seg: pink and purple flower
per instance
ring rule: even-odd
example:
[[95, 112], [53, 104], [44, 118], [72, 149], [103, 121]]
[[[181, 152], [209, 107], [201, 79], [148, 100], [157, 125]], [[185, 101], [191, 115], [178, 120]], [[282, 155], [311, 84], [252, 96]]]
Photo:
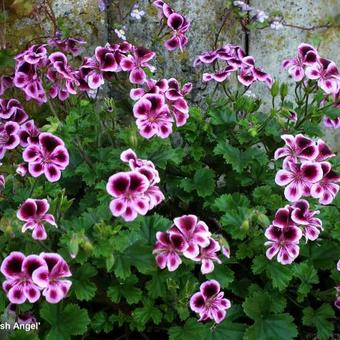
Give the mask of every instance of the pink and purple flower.
[[19, 129], [19, 125], [15, 122], [10, 121], [5, 123], [0, 123], [0, 161], [5, 155], [7, 150], [11, 150], [16, 148], [19, 144], [20, 143], [20, 139], [18, 135]]
[[17, 213], [17, 218], [25, 223], [22, 228], [22, 232], [29, 230], [33, 230], [32, 235], [33, 239], [40, 240], [44, 240], [47, 238], [47, 234], [44, 225], [46, 222], [51, 225], [56, 227], [56, 223], [53, 215], [47, 213], [49, 209], [49, 202], [45, 199], [27, 199], [20, 207]]
[[33, 272], [32, 277], [33, 282], [37, 285], [42, 289], [42, 294], [46, 299], [47, 303], [55, 304], [59, 302], [66, 297], [70, 289], [72, 282], [65, 278], [71, 277], [73, 273], [71, 273], [68, 265], [64, 259], [59, 255], [55, 253], [42, 253], [38, 256], [47, 264], [45, 266], [41, 266]]
[[120, 216], [126, 221], [131, 221], [135, 219], [138, 214], [145, 215], [146, 213], [164, 200], [164, 196], [160, 189], [156, 184], [160, 181], [159, 175], [154, 165], [151, 161], [139, 159], [134, 151], [129, 149], [121, 153], [121, 160], [129, 164], [131, 171], [125, 172], [120, 172], [115, 174], [110, 177], [106, 187], [107, 192], [114, 197], [110, 204], [110, 209], [113, 215], [117, 217]]
[[169, 271], [175, 271], [179, 266], [182, 262], [180, 255], [189, 247], [185, 239], [181, 234], [177, 234], [165, 232], [156, 232], [156, 238], [157, 240], [152, 254], [156, 255], [156, 262], [158, 266], [163, 270], [166, 266]]
[[10, 302], [16, 304], [22, 304], [27, 300], [32, 303], [36, 302], [40, 297], [40, 288], [32, 281], [32, 275], [35, 270], [45, 265], [45, 261], [37, 255], [30, 255], [26, 257], [23, 253], [14, 251], [4, 259], [1, 265], [1, 273], [5, 276], [6, 280], [3, 283], [3, 288]]
[[194, 294], [191, 298], [189, 303], [191, 310], [199, 314], [199, 321], [204, 321], [209, 319], [213, 320], [218, 324], [223, 321], [226, 316], [226, 310], [230, 308], [231, 304], [229, 300], [224, 297], [224, 292], [220, 292], [220, 284], [215, 280], [210, 280], [201, 284], [200, 291]]
[[34, 177], [38, 177], [44, 174], [49, 182], [55, 182], [59, 180], [61, 176], [61, 171], [67, 167], [69, 163], [69, 155], [64, 143], [60, 138], [50, 133], [41, 133], [38, 138], [39, 140], [37, 144], [29, 144], [23, 152], [23, 158], [25, 162], [28, 162], [29, 173]]
[[298, 164], [288, 160], [283, 163], [283, 169], [278, 171], [275, 178], [275, 182], [280, 186], [286, 186], [284, 192], [286, 199], [292, 202], [299, 200], [303, 196], [310, 196], [311, 192], [311, 187], [316, 183], [322, 180], [323, 176], [323, 169], [320, 163], [307, 161], [301, 164]]
[[271, 260], [275, 256], [277, 255], [277, 261], [284, 265], [292, 263], [299, 254], [299, 248], [298, 243], [302, 236], [302, 232], [301, 229], [295, 226], [291, 226], [282, 228], [271, 225], [265, 230], [265, 235], [268, 240], [264, 245], [269, 246], [266, 252], [267, 257]]

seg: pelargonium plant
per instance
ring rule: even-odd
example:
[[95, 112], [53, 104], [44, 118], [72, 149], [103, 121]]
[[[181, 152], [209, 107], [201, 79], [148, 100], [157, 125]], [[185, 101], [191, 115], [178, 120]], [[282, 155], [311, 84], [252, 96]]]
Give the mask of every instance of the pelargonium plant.
[[[1, 317], [23, 325], [41, 324], [40, 328], [31, 330], [28, 336], [40, 339], [102, 338], [114, 336], [120, 338], [218, 339], [293, 339], [297, 337], [327, 339], [338, 334], [335, 312], [339, 307], [339, 185], [340, 181], [338, 147], [323, 134], [321, 126], [337, 131], [340, 116], [339, 93], [340, 74], [334, 61], [324, 58], [311, 44], [301, 43], [295, 56], [283, 61], [281, 65], [290, 77], [293, 88], [275, 78], [241, 46], [221, 41], [220, 37], [204, 52], [187, 50], [191, 34], [190, 16], [162, 1], [153, 1], [149, 10], [134, 2], [127, 13], [118, 8], [121, 22], [114, 23], [112, 30], [119, 33], [115, 39], [90, 51], [82, 37], [67, 36], [55, 25], [55, 33], [47, 38], [36, 39], [1, 67], [0, 88], [0, 227], [2, 287]], [[286, 24], [281, 17], [270, 18], [269, 14], [242, 1], [229, 1], [229, 11], [237, 13], [246, 30], [249, 23], [277, 28]], [[200, 98], [198, 85], [191, 73], [170, 74], [162, 68], [162, 52], [181, 64], [183, 56], [190, 58], [203, 83], [214, 83], [215, 88]], [[126, 27], [138, 21], [141, 25], [152, 12], [159, 32], [147, 42], [137, 41]], [[99, 0], [99, 10], [103, 12], [117, 4]], [[23, 338], [21, 331], [9, 330], [10, 339]], [[256, 83], [265, 83], [260, 96]]]

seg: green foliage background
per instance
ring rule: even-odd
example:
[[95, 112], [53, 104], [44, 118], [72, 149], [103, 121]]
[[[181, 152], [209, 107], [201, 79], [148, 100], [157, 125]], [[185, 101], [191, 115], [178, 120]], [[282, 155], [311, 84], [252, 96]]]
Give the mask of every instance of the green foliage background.
[[[276, 210], [286, 204], [282, 189], [274, 183], [275, 172], [281, 167], [281, 161], [273, 161], [274, 150], [283, 144], [280, 135], [284, 133], [294, 134], [301, 132], [312, 137], [320, 135], [319, 122], [323, 113], [317, 100], [305, 110], [304, 105], [286, 102], [286, 88], [276, 83], [272, 92], [275, 104], [273, 109], [261, 111], [259, 100], [237, 94], [231, 99], [208, 99], [203, 108], [191, 107], [189, 122], [166, 140], [157, 139], [145, 140], [138, 135], [131, 112], [131, 102], [124, 100], [94, 100], [72, 97], [63, 106], [53, 103], [57, 117], [41, 112], [32, 117], [43, 126], [42, 130], [54, 133], [65, 141], [71, 156], [71, 163], [58, 183], [51, 184], [44, 179], [22, 178], [15, 174], [14, 164], [20, 161], [18, 155], [9, 153], [1, 170], [7, 172], [7, 184], [0, 203], [1, 219], [0, 249], [3, 258], [11, 251], [19, 249], [27, 254], [48, 251], [57, 251], [70, 263], [73, 284], [70, 296], [58, 305], [50, 305], [42, 301], [33, 305], [23, 304], [21, 310], [33, 310], [41, 324], [38, 334], [20, 332], [9, 334], [8, 339], [48, 339], [63, 340], [77, 338], [118, 338], [128, 335], [140, 335], [152, 339], [162, 336], [175, 340], [207, 339], [292, 339], [298, 336], [326, 339], [337, 332], [335, 311], [332, 305], [335, 297], [334, 288], [340, 279], [335, 265], [340, 256], [339, 243], [340, 238], [339, 197], [329, 206], [320, 207], [313, 200], [313, 208], [320, 208], [325, 230], [317, 242], [305, 244], [301, 241], [301, 254], [293, 265], [284, 266], [265, 257], [264, 230], [272, 220]], [[213, 233], [223, 236], [230, 244], [231, 256], [206, 277], [200, 273], [199, 266], [186, 259], [176, 272], [161, 271], [156, 265], [152, 253], [156, 231], [168, 229], [173, 218], [188, 213], [196, 214], [208, 224]], [[108, 208], [110, 198], [104, 189], [109, 175], [127, 168], [119, 159], [121, 152], [128, 148], [134, 149], [140, 158], [152, 160], [160, 171], [161, 185], [166, 200], [146, 216], [129, 223], [112, 216]], [[196, 318], [187, 305], [189, 298], [206, 278], [218, 280], [233, 305], [225, 320], [219, 325], [197, 323]], [[56, 216], [59, 229], [48, 228], [49, 239], [44, 242], [33, 241], [28, 233], [22, 234], [16, 211], [19, 205], [30, 196], [49, 199], [52, 213]], [[296, 125], [288, 121], [289, 107], [296, 110], [300, 119]], [[7, 301], [1, 292], [0, 312], [4, 311]], [[338, 158], [333, 160], [335, 168], [340, 163]], [[106, 109], [113, 106], [113, 113]]]

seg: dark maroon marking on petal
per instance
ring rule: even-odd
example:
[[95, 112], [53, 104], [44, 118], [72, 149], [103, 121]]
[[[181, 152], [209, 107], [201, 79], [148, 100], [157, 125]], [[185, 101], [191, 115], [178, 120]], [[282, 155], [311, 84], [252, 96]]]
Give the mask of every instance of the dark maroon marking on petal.
[[32, 298], [33, 298], [37, 295], [37, 291], [33, 288], [30, 288], [28, 292], [28, 295]]
[[136, 174], [131, 174], [130, 179], [130, 185], [129, 189], [132, 191], [134, 191], [140, 187], [142, 183], [142, 181], [141, 177], [134, 175]]
[[297, 234], [296, 230], [295, 229], [296, 228], [291, 228], [287, 228], [283, 229], [283, 235], [286, 240], [292, 240], [296, 238]]
[[56, 290], [52, 289], [54, 290], [51, 290], [49, 296], [50, 294], [51, 299], [54, 299], [52, 300], [56, 299], [57, 295], [57, 294]]
[[182, 16], [176, 13], [174, 13], [170, 15], [168, 19], [168, 24], [172, 29], [177, 30], [183, 25], [184, 19]]
[[32, 275], [32, 274], [37, 268], [41, 267], [41, 262], [40, 262], [36, 259], [29, 259], [31, 260], [27, 261], [25, 265], [27, 273], [30, 275]]
[[205, 285], [202, 292], [205, 297], [208, 298], [212, 297], [213, 296], [218, 293], [218, 286], [213, 282], [212, 282]]
[[300, 154], [300, 156], [304, 156], [306, 157], [310, 156], [309, 157], [315, 154], [316, 152], [316, 147], [314, 146], [310, 146], [305, 148], [304, 149]]
[[282, 233], [282, 229], [278, 227], [273, 227], [270, 229], [270, 233], [275, 237], [272, 239], [279, 239]]
[[323, 143], [318, 145], [319, 154], [324, 158], [325, 157], [329, 157], [333, 155], [332, 151], [329, 148], [326, 144]]
[[115, 192], [122, 193], [124, 193], [125, 192], [128, 185], [129, 185], [129, 181], [128, 178], [124, 177], [120, 177], [116, 179], [111, 183], [111, 184]]
[[312, 165], [308, 166], [307, 166], [303, 168], [303, 172], [304, 176], [308, 178], [309, 179], [314, 179], [316, 177], [317, 173], [316, 167]]
[[23, 218], [27, 220], [28, 219], [34, 217], [34, 216], [36, 212], [36, 206], [34, 202], [32, 201], [24, 202], [20, 208], [20, 212]]
[[16, 299], [20, 299], [21, 295], [22, 297], [23, 292], [21, 290], [17, 289], [13, 292], [15, 293], [13, 295]]
[[309, 139], [303, 136], [297, 136], [295, 139], [295, 141], [298, 147], [302, 149], [306, 147], [311, 145], [313, 142]]
[[197, 295], [193, 301], [194, 306], [197, 308], [201, 308], [205, 305], [205, 301], [203, 295]]
[[290, 214], [286, 209], [279, 209], [275, 216], [275, 220], [279, 222], [284, 225], [287, 224]]
[[339, 182], [340, 180], [340, 175], [334, 171], [332, 170], [331, 169], [325, 177], [328, 181], [335, 182]]
[[171, 257], [170, 260], [170, 264], [173, 268], [175, 266], [177, 261], [175, 257]]
[[57, 263], [59, 259], [59, 257], [57, 256], [49, 256], [48, 254], [44, 254], [43, 258], [47, 264], [49, 270], [50, 272]]
[[170, 238], [173, 245], [176, 249], [183, 249], [184, 247], [185, 242], [183, 237], [179, 235], [171, 235]]
[[41, 144], [46, 151], [50, 153], [59, 145], [60, 145], [60, 143], [53, 135], [47, 134], [43, 134], [45, 135], [39, 135], [41, 136], [40, 141]]
[[8, 261], [6, 266], [6, 270], [8, 273], [9, 274], [14, 275], [12, 274], [17, 274], [22, 272], [22, 264], [23, 260], [21, 257], [17, 256], [12, 256], [10, 260]]

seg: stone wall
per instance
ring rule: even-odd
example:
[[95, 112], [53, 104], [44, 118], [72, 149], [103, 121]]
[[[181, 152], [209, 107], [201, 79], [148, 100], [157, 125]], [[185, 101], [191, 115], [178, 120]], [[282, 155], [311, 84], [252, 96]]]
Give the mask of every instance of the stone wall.
[[[214, 44], [216, 32], [221, 23], [225, 0], [173, 0], [168, 2], [174, 8], [188, 17], [192, 24], [188, 34], [190, 41], [184, 53], [176, 52], [168, 52], [151, 38], [159, 28], [159, 21], [150, 0], [138, 0], [140, 7], [148, 14], [140, 21], [136, 21], [128, 15], [136, 0], [108, 0], [109, 4], [107, 11], [100, 11], [98, 7], [98, 0], [51, 0], [54, 12], [58, 19], [71, 35], [80, 37], [88, 41], [87, 52], [92, 53], [96, 45], [111, 41], [118, 40], [112, 29], [118, 25], [126, 25], [127, 39], [136, 44], [142, 43], [158, 51], [157, 76], [162, 77], [176, 77], [192, 81], [195, 85], [192, 97], [193, 102], [199, 102], [215, 87], [201, 82], [201, 69], [195, 70], [192, 66], [192, 62], [196, 54], [202, 51], [211, 49]], [[257, 64], [273, 75], [277, 80], [287, 80], [287, 73], [279, 69], [282, 59], [295, 54], [298, 44], [302, 42], [314, 42], [313, 38], [317, 33], [321, 39], [319, 49], [321, 54], [340, 63], [339, 51], [340, 39], [339, 29], [303, 30], [293, 27], [285, 27], [277, 31], [269, 28], [261, 30], [252, 31], [247, 42], [250, 54], [256, 58]], [[249, 0], [250, 5], [270, 13], [277, 11], [282, 13], [286, 21], [293, 26], [298, 25], [308, 28], [318, 25], [329, 16], [340, 15], [340, 0]], [[52, 26], [47, 22], [23, 17], [18, 20], [10, 19], [7, 23], [7, 45], [13, 48], [21, 45], [37, 35], [50, 35]], [[245, 36], [238, 23], [229, 20], [220, 35], [220, 44], [229, 43], [245, 45], [246, 41]], [[253, 91], [262, 98], [268, 96], [268, 90], [263, 86], [256, 86]], [[338, 149], [340, 144], [340, 138], [339, 133], [332, 133], [333, 139], [337, 139]]]

